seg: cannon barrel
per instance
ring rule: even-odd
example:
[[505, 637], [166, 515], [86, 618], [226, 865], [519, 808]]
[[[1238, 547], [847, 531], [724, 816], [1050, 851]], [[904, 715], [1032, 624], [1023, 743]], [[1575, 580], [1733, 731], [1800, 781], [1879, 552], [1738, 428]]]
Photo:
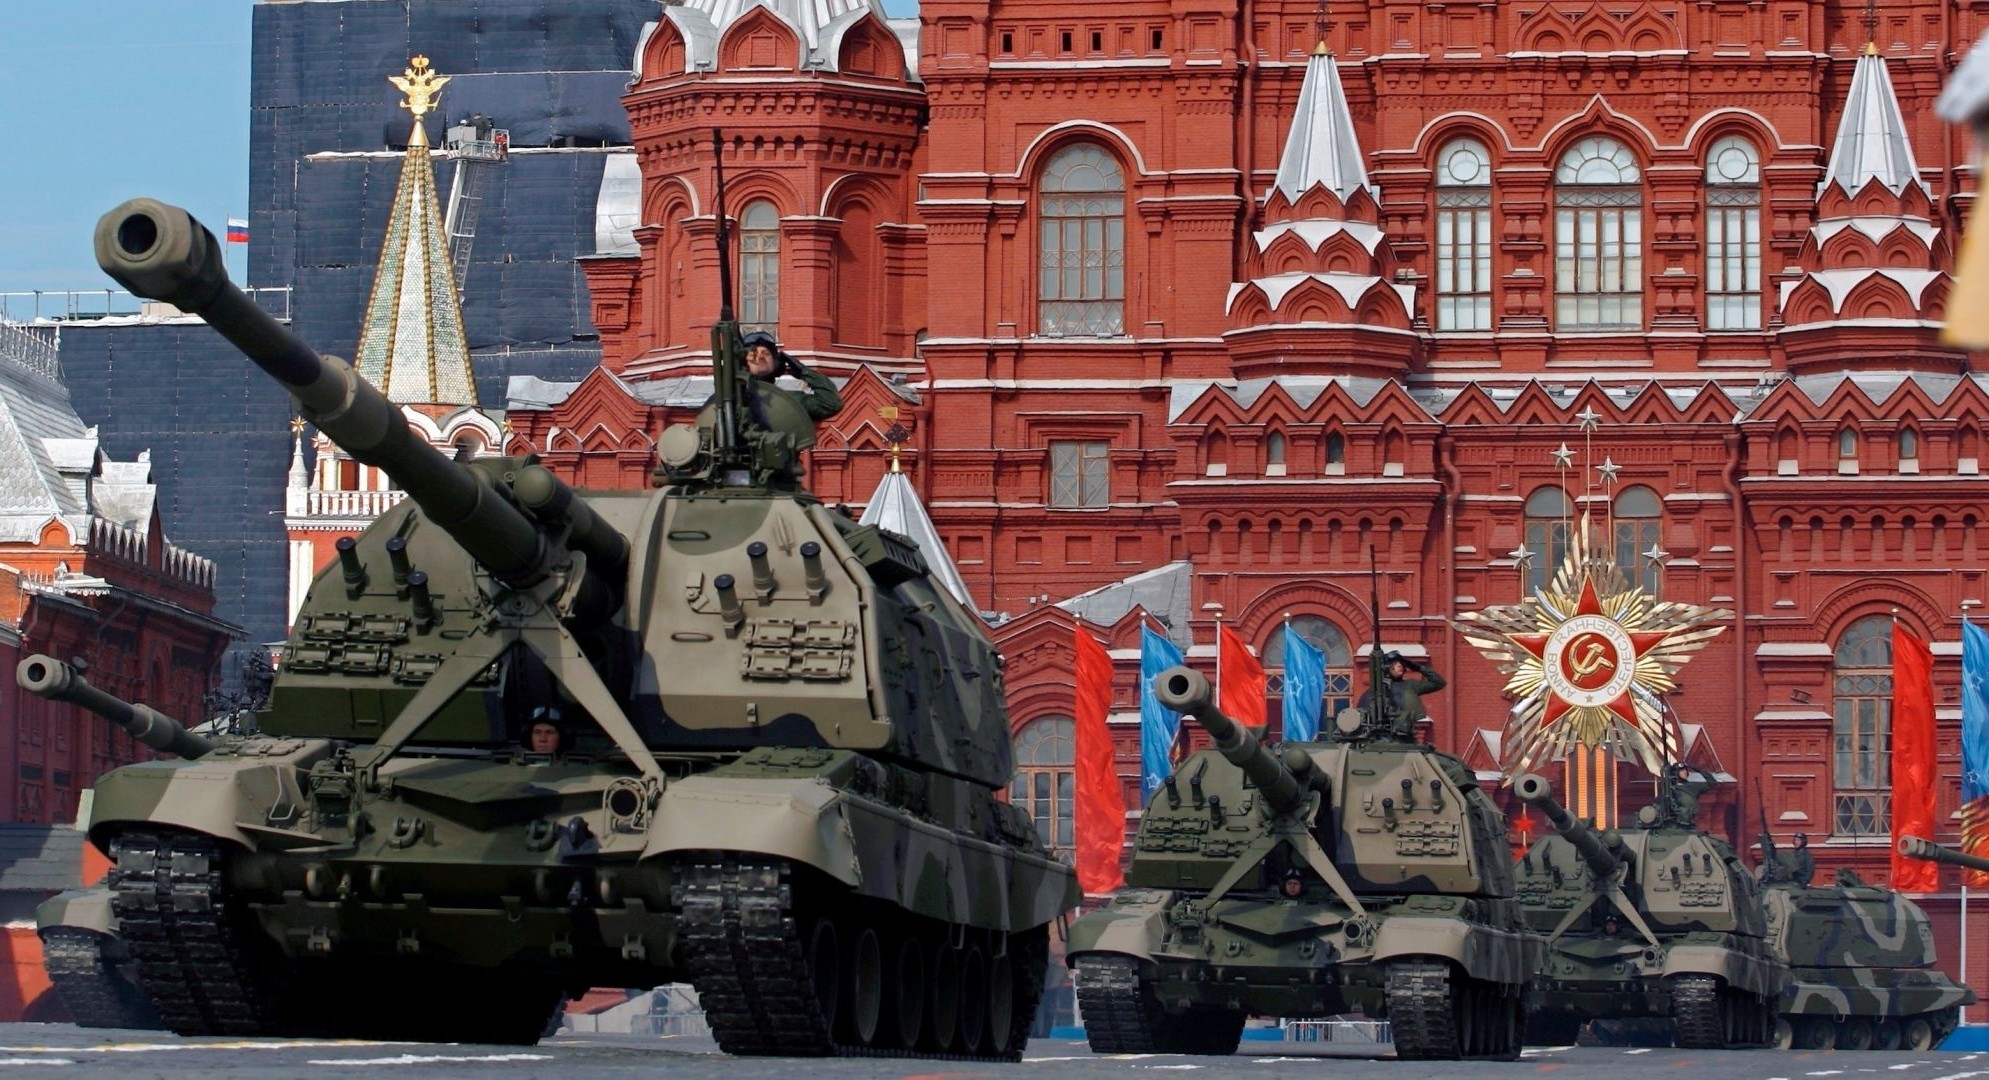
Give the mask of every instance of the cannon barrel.
[[1605, 878], [1614, 873], [1620, 864], [1621, 858], [1592, 826], [1576, 818], [1553, 798], [1551, 784], [1543, 777], [1533, 774], [1524, 774], [1514, 782], [1515, 793], [1521, 801], [1542, 812], [1558, 833], [1568, 840], [1599, 878]]
[[1282, 813], [1297, 809], [1304, 801], [1308, 788], [1282, 763], [1263, 747], [1252, 732], [1224, 714], [1213, 704], [1210, 684], [1202, 674], [1186, 667], [1177, 665], [1156, 675], [1154, 686], [1156, 698], [1164, 707], [1190, 716], [1211, 734], [1215, 747], [1227, 760], [1241, 769], [1262, 794], [1267, 806], [1275, 812]]
[[1907, 857], [1927, 861], [1950, 864], [1977, 871], [1989, 871], [1989, 860], [1940, 845], [1919, 837], [1909, 835], [1901, 838], [1898, 845], [1899, 853]]
[[[219, 242], [184, 209], [146, 198], [128, 200], [101, 217], [95, 230], [95, 254], [103, 270], [136, 296], [162, 301], [204, 320], [295, 396], [305, 417], [356, 461], [382, 469], [434, 522], [498, 580], [515, 587], [529, 586], [546, 577], [560, 556], [547, 541], [543, 527], [499, 493], [480, 473], [455, 463], [412, 431], [399, 409], [344, 361], [321, 356], [233, 285], [226, 274]], [[598, 531], [591, 522], [576, 522], [583, 531]]]
[[212, 741], [189, 731], [180, 723], [145, 705], [128, 703], [93, 686], [70, 665], [45, 655], [34, 654], [21, 661], [17, 667], [16, 681], [21, 688], [46, 699], [78, 705], [115, 723], [146, 745], [189, 759], [199, 758], [214, 748]]

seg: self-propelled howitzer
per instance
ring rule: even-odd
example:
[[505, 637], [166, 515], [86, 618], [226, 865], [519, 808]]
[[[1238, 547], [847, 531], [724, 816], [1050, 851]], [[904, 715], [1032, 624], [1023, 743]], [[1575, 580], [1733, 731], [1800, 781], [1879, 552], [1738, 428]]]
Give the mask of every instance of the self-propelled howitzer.
[[1360, 1010], [1389, 1018], [1398, 1056], [1405, 1058], [1509, 1058], [1518, 1055], [1525, 984], [1538, 959], [1538, 940], [1527, 934], [1513, 892], [1502, 816], [1459, 761], [1425, 746], [1386, 738], [1346, 738], [1268, 749], [1253, 732], [1215, 709], [1205, 677], [1179, 666], [1157, 676], [1156, 695], [1165, 707], [1184, 712], [1211, 734], [1216, 748], [1190, 754], [1156, 790], [1145, 807], [1125, 890], [1072, 927], [1069, 949], [1090, 1044], [1099, 1052], [1233, 1053], [1245, 1016], [1312, 1017]]
[[[355, 459], [381, 468], [410, 495], [339, 549], [302, 601], [256, 737], [224, 740], [198, 762], [148, 762], [113, 771], [97, 785], [89, 837], [113, 855], [117, 912], [167, 1024], [186, 1034], [306, 1033], [434, 1040], [534, 1042], [563, 990], [693, 981], [718, 1042], [731, 1053], [1019, 1056], [1043, 983], [1050, 922], [1078, 900], [1073, 874], [1047, 850], [1022, 811], [999, 800], [1014, 771], [1001, 664], [980, 620], [936, 583], [913, 542], [833, 512], [760, 463], [794, 439], [762, 439], [756, 412], [736, 416], [752, 460], [641, 491], [573, 491], [529, 457], [450, 462], [410, 431], [400, 411], [337, 359], [319, 357], [227, 283], [213, 237], [178, 209], [140, 200], [111, 213], [97, 231], [101, 261], [133, 291], [203, 316], [296, 394], [307, 418]], [[526, 752], [520, 737], [542, 715], [564, 729], [559, 752]], [[715, 371], [738, 363], [730, 348], [715, 351]]]
[[[1701, 1049], [1766, 1045], [1772, 1038], [1776, 1004], [1787, 978], [1787, 969], [1764, 941], [1765, 921], [1757, 886], [1724, 842], [1694, 827], [1680, 809], [1691, 803], [1668, 788], [1664, 802], [1640, 810], [1637, 828], [1598, 832], [1554, 801], [1548, 781], [1528, 774], [1514, 781], [1517, 796], [1546, 815], [1559, 833], [1536, 842], [1517, 863], [1518, 893], [1531, 929], [1546, 936], [1546, 958], [1531, 986], [1527, 1038], [1530, 1043], [1571, 1043], [1584, 1022], [1597, 1019], [1669, 1018], [1676, 1045]], [[1685, 782], [1673, 775], [1667, 785]]]
[[177, 721], [145, 705], [126, 702], [93, 686], [71, 665], [42, 654], [34, 654], [22, 660], [16, 668], [16, 684], [31, 693], [49, 700], [75, 704], [114, 723], [139, 741], [156, 749], [190, 759], [202, 756], [213, 748], [213, 741], [189, 731]]

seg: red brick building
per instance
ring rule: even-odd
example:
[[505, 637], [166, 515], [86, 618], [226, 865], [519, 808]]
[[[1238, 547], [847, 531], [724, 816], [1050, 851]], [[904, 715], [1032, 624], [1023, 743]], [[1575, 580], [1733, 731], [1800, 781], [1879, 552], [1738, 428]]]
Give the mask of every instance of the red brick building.
[[[745, 322], [775, 326], [790, 352], [850, 382], [809, 469], [826, 500], [862, 503], [884, 472], [883, 405], [901, 406], [914, 480], [979, 606], [1001, 621], [1019, 740], [1054, 761], [1053, 728], [1068, 711], [1070, 609], [1100, 618], [1122, 658], [1122, 765], [1131, 785], [1137, 604], [1208, 656], [1217, 615], [1269, 655], [1288, 614], [1327, 647], [1341, 688], [1358, 693], [1373, 551], [1387, 643], [1429, 656], [1454, 687], [1433, 703], [1433, 739], [1486, 767], [1507, 707], [1500, 677], [1448, 628], [1460, 611], [1515, 601], [1547, 575], [1569, 519], [1586, 510], [1612, 533], [1622, 563], [1665, 597], [1735, 610], [1733, 625], [1688, 667], [1672, 704], [1693, 730], [1692, 760], [1736, 778], [1708, 798], [1706, 822], [1743, 842], [1755, 832], [1757, 780], [1777, 834], [1809, 833], [1821, 864], [1885, 876], [1890, 617], [1935, 642], [1944, 771], [1954, 777], [1960, 618], [1987, 599], [1979, 548], [1989, 491], [1981, 466], [1989, 397], [1967, 358], [1938, 344], [1955, 238], [1975, 194], [1966, 135], [1935, 119], [1931, 105], [1955, 59], [1986, 27], [1981, 12], [1917, 0], [1865, 7], [1831, 2], [1432, 5], [1395, 0], [1318, 4], [1136, 0], [1085, 9], [1041, 0], [923, 0], [918, 22], [888, 20], [868, 2], [689, 0], [646, 36], [627, 101], [642, 195], [622, 244], [585, 262], [605, 365], [582, 384], [513, 394], [511, 451], [534, 450], [582, 484], [646, 484], [654, 432], [697, 402], [716, 296], [712, 128], [719, 127]], [[1619, 795], [1632, 808], [1648, 795], [1626, 766]], [[1950, 828], [1957, 786], [1946, 783], [1938, 813]], [[1064, 812], [1051, 766], [1046, 821]]]
[[241, 629], [213, 617], [215, 564], [167, 542], [161, 527], [149, 460], [111, 461], [70, 405], [52, 345], [11, 325], [0, 324], [0, 733], [0, 823], [67, 824], [75, 819], [79, 794], [114, 766], [159, 755], [93, 714], [27, 694], [16, 686], [13, 673], [21, 658], [36, 653], [86, 661], [89, 681], [114, 695], [145, 703], [189, 724], [205, 719], [203, 702], [223, 653]]

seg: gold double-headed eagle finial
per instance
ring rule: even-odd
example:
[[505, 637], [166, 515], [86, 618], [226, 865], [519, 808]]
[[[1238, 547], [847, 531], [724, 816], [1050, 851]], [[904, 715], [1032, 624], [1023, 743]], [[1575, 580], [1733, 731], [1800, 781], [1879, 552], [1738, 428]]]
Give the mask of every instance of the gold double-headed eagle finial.
[[390, 76], [388, 81], [406, 95], [400, 104], [418, 118], [423, 116], [434, 108], [442, 86], [451, 80], [449, 76], [441, 76], [429, 70], [429, 59], [418, 54], [410, 59], [409, 66], [401, 76]]

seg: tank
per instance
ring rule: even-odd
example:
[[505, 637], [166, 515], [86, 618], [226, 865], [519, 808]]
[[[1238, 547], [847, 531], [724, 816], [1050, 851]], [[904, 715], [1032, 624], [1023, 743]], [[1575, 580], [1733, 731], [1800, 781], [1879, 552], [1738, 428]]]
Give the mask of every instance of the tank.
[[1180, 666], [1156, 676], [1155, 693], [1167, 708], [1186, 713], [1211, 734], [1214, 748], [1189, 755], [1146, 804], [1123, 891], [1072, 925], [1068, 949], [1090, 1046], [1097, 1052], [1225, 1054], [1235, 1051], [1246, 1015], [1303, 1019], [1358, 1011], [1389, 1019], [1397, 1055], [1406, 1059], [1517, 1058], [1527, 982], [1538, 958], [1539, 940], [1528, 933], [1514, 891], [1503, 816], [1460, 762], [1425, 745], [1395, 741], [1348, 709], [1330, 741], [1285, 744], [1276, 753], [1213, 706], [1206, 678]]
[[1958, 1025], [1962, 1006], [1975, 1003], [1976, 995], [1937, 969], [1933, 933], [1926, 913], [1908, 897], [1890, 888], [1865, 883], [1849, 870], [1840, 870], [1833, 886], [1812, 884], [1813, 866], [1804, 849], [1778, 853], [1766, 833], [1761, 878], [1771, 944], [1791, 967], [1792, 979], [1781, 1000], [1777, 1045], [1802, 1049], [1932, 1050]]
[[1768, 942], [1766, 913], [1754, 877], [1738, 862], [1730, 845], [1693, 825], [1699, 786], [1674, 767], [1662, 781], [1661, 801], [1640, 810], [1634, 828], [1598, 831], [1554, 801], [1550, 783], [1536, 775], [1521, 775], [1512, 785], [1518, 798], [1544, 815], [1556, 832], [1534, 844], [1515, 864], [1519, 895], [1531, 928], [1546, 937], [1546, 959], [1533, 981], [1527, 1030], [1529, 1043], [1571, 1044], [1587, 1020], [1669, 1019], [1673, 1044], [1697, 1050], [1765, 1046], [1772, 1041], [1777, 1005], [1789, 973]]
[[[1078, 901], [1074, 876], [1001, 795], [1013, 769], [1001, 663], [979, 619], [936, 584], [914, 543], [829, 510], [791, 481], [807, 433], [782, 426], [800, 406], [749, 402], [736, 321], [725, 310], [713, 328], [714, 401], [702, 423], [663, 434], [665, 469], [655, 490], [575, 492], [530, 456], [453, 462], [411, 431], [400, 410], [340, 360], [321, 357], [228, 283], [216, 239], [182, 210], [141, 198], [107, 213], [96, 230], [99, 263], [131, 292], [200, 316], [294, 394], [303, 417], [357, 461], [380, 468], [407, 497], [362, 533], [337, 540], [337, 557], [310, 583], [254, 736], [223, 738], [202, 758], [121, 767], [98, 781], [88, 836], [112, 857], [113, 909], [167, 1025], [184, 1034], [313, 1033], [439, 1041], [536, 1042], [564, 991], [693, 982], [719, 1045], [732, 1054], [1018, 1057], [1045, 979], [1049, 924]], [[566, 729], [557, 752], [529, 752], [520, 744], [528, 719], [554, 709]]]

